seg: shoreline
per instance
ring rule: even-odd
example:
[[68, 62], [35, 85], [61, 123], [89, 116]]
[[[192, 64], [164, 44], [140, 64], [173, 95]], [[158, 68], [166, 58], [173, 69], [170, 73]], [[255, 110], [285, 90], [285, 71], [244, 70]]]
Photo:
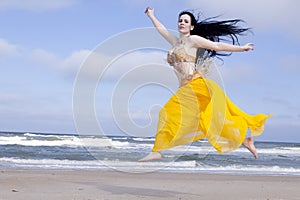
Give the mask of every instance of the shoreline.
[[268, 172], [270, 173], [260, 172], [239, 171], [235, 171], [227, 172], [226, 170], [222, 171], [218, 171], [194, 170], [189, 171], [179, 170], [162, 170], [162, 168], [152, 169], [141, 171], [143, 170], [135, 170], [137, 171], [127, 169], [121, 170], [120, 169], [111, 167], [112, 168], [85, 168], [87, 169], [81, 168], [53, 168], [31, 167], [2, 167], [4, 166], [0, 167], [0, 173], [3, 171], [42, 171], [40, 172], [49, 171], [58, 172], [63, 171], [67, 172], [68, 171], [72, 171], [76, 172], [77, 171], [96, 172], [100, 173], [102, 172], [107, 173], [105, 172], [112, 173], [117, 173], [140, 174], [147, 174], [160, 173], [165, 174], [163, 173], [178, 174], [184, 174], [215, 175], [242, 176], [271, 177], [299, 177], [300, 179], [300, 174], [298, 173], [293, 174], [291, 173], [282, 173]]
[[68, 199], [85, 200], [104, 199], [108, 200], [125, 199], [179, 199], [183, 200], [196, 199], [296, 199], [300, 196], [299, 184], [300, 186], [300, 176], [282, 175], [255, 175], [195, 173], [159, 172], [133, 173], [99, 170], [87, 170], [77, 169], [73, 170], [57, 169], [22, 169], [0, 168], [0, 199], [10, 200], [27, 199], [42, 199], [46, 200], [55, 199]]

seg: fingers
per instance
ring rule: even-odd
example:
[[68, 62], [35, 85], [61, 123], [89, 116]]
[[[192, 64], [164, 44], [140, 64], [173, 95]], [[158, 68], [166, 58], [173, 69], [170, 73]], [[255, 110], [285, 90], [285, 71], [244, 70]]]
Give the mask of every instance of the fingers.
[[252, 51], [253, 49], [254, 51], [254, 44], [253, 43], [249, 43], [249, 45]]
[[149, 5], [145, 10], [144, 12], [145, 14], [149, 14], [149, 11], [152, 11], [153, 13], [154, 9], [152, 8], [150, 8]]
[[247, 45], [246, 43], [247, 51], [250, 50], [254, 50], [254, 44], [252, 43], [248, 43]]
[[145, 9], [144, 13], [147, 14], [147, 13], [150, 8], [149, 6]]

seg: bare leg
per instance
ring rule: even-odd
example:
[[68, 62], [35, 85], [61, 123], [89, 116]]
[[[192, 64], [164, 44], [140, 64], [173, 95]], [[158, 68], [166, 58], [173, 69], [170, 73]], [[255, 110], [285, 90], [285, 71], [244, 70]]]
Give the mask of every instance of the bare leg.
[[150, 154], [143, 158], [138, 161], [140, 162], [144, 162], [154, 160], [158, 160], [162, 158], [162, 156], [160, 152], [151, 152]]
[[250, 136], [249, 138], [245, 138], [245, 139], [242, 144], [252, 153], [256, 160], [257, 158], [258, 160], [258, 155], [256, 149], [254, 145], [254, 142], [252, 138]]

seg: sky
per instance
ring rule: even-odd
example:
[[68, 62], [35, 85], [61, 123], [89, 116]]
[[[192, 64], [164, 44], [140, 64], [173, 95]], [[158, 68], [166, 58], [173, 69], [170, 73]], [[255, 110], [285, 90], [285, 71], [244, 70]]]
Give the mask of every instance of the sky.
[[190, 9], [200, 13], [200, 19], [220, 15], [220, 19], [240, 18], [245, 21], [244, 26], [251, 27], [253, 33], [240, 38], [240, 43], [254, 42], [256, 50], [245, 53], [234, 53], [229, 57], [224, 57], [223, 62], [217, 61], [217, 66], [212, 75], [223, 88], [232, 101], [249, 114], [263, 113], [275, 115], [266, 122], [265, 131], [257, 140], [261, 141], [300, 142], [300, 93], [298, 88], [300, 84], [300, 40], [299, 11], [300, 3], [296, 0], [277, 0], [276, 4], [271, 0], [260, 1], [254, 0], [245, 2], [234, 0], [219, 1], [215, 0], [208, 1], [200, 0], [173, 1], [169, 0], [162, 1], [124, 0], [112, 1], [54, 0], [50, 1], [42, 0], [0, 0], [0, 131], [8, 131], [53, 133], [123, 135], [142, 137], [155, 136], [158, 112], [178, 86], [174, 73], [166, 61], [166, 52], [170, 47], [153, 29], [152, 23], [144, 13], [145, 8], [149, 6], [155, 9], [155, 15], [165, 26], [176, 34], [177, 18], [180, 11]]

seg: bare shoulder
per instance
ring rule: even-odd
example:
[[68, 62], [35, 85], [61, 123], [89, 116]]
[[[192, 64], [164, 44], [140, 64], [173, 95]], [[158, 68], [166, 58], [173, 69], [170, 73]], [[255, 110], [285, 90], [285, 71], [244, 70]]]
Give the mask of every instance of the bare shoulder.
[[214, 42], [211, 41], [203, 37], [196, 35], [192, 35], [190, 38], [191, 42], [193, 47], [198, 48], [214, 49], [215, 49], [215, 45]]
[[190, 38], [192, 41], [199, 41], [204, 40], [206, 39], [198, 35], [191, 35]]
[[190, 38], [190, 42], [191, 46], [196, 47], [198, 48], [202, 46], [203, 40], [206, 40], [202, 37], [197, 35], [191, 35]]
[[199, 38], [201, 36], [195, 35], [190, 35], [191, 40], [192, 39]]

